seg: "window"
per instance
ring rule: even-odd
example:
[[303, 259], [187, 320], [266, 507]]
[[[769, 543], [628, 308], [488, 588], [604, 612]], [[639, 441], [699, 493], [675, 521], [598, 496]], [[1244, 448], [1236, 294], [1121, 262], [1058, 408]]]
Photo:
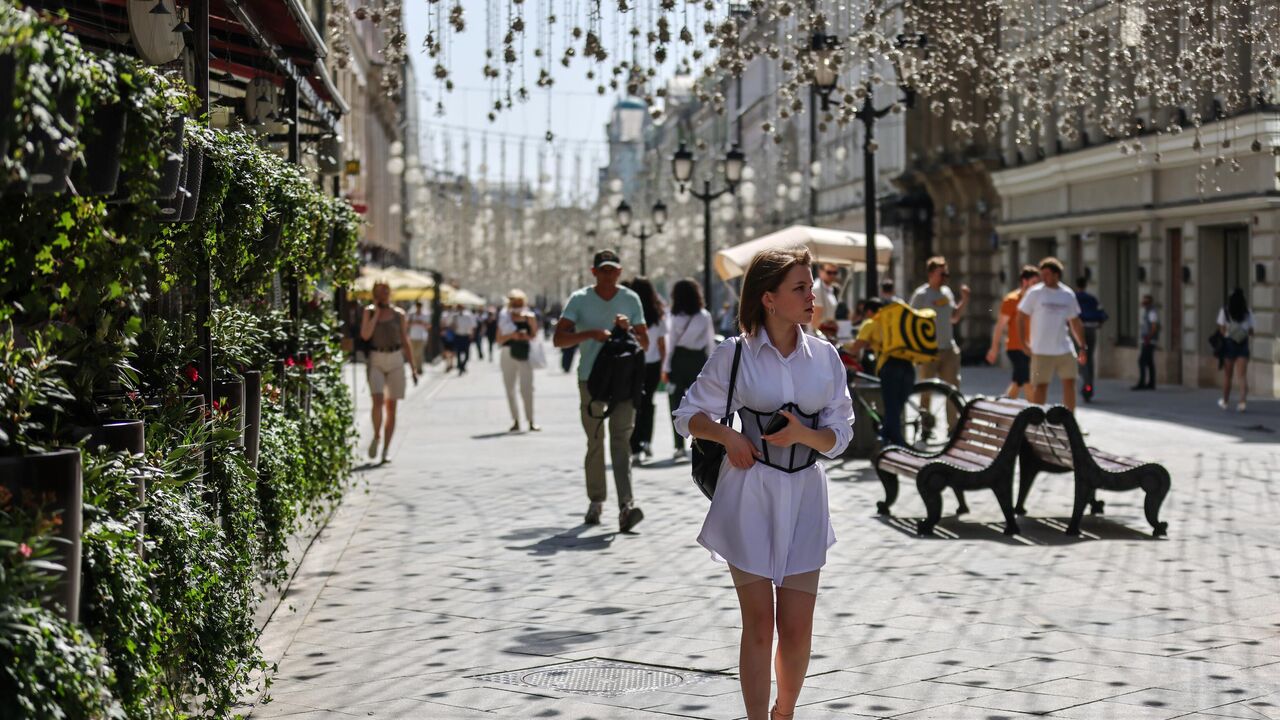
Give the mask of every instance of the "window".
[[1109, 237], [1107, 243], [1112, 262], [1110, 264], [1114, 269], [1114, 286], [1113, 307], [1109, 308], [1109, 314], [1116, 324], [1116, 335], [1117, 345], [1126, 346], [1136, 346], [1139, 332], [1138, 241], [1135, 235], [1118, 235]]

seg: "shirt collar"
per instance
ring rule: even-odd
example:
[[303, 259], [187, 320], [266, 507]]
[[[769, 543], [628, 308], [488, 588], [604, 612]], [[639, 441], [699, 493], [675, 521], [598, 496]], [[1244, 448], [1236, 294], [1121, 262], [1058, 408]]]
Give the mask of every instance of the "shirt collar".
[[[773, 349], [780, 359], [785, 359], [774, 345], [763, 327], [760, 327], [755, 333], [745, 336], [746, 345], [757, 357], [761, 351], [766, 346]], [[797, 349], [804, 357], [812, 357], [814, 352], [811, 343], [817, 342], [817, 339], [805, 333], [803, 327], [797, 326], [799, 336]]]

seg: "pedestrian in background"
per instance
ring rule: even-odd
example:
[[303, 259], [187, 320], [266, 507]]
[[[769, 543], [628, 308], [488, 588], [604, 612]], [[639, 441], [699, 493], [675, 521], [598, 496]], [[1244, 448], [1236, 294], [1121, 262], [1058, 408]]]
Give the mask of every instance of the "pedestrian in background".
[[1249, 341], [1255, 330], [1253, 314], [1248, 307], [1243, 290], [1237, 287], [1230, 296], [1226, 305], [1220, 309], [1217, 319], [1218, 328], [1223, 337], [1220, 351], [1224, 369], [1223, 395], [1218, 402], [1219, 408], [1226, 410], [1229, 404], [1234, 374], [1238, 374], [1240, 393], [1237, 408], [1239, 412], [1245, 412], [1248, 389], [1247, 368], [1250, 356]]
[[[729, 337], [737, 334], [737, 315], [733, 310], [731, 303], [726, 301], [722, 306], [721, 312], [718, 319], [717, 328], [722, 336]], [[705, 293], [710, 293], [710, 288], [704, 288]]]
[[426, 346], [430, 335], [430, 315], [424, 312], [424, 304], [420, 301], [414, 301], [414, 311], [408, 315], [409, 333], [409, 341], [411, 346], [417, 372], [421, 376], [425, 355]]
[[366, 368], [372, 398], [371, 417], [373, 428], [373, 437], [368, 449], [368, 457], [376, 459], [380, 437], [382, 441], [382, 462], [387, 463], [390, 443], [396, 426], [397, 403], [406, 396], [405, 362], [410, 366], [414, 383], [419, 377], [408, 336], [408, 323], [405, 311], [390, 304], [390, 285], [384, 282], [376, 282], [373, 289], [374, 303], [365, 308], [360, 329], [360, 338], [371, 345]]
[[814, 288], [815, 300], [815, 310], [813, 319], [809, 326], [810, 331], [817, 337], [832, 336], [836, 335], [836, 312], [839, 301], [837, 282], [839, 278], [839, 267], [832, 263], [820, 263]]
[[[1018, 306], [1020, 330], [1031, 351], [1031, 382], [1033, 386], [1031, 403], [1045, 404], [1049, 384], [1055, 374], [1062, 380], [1065, 407], [1074, 412], [1076, 406], [1075, 395], [1075, 382], [1078, 376], [1077, 366], [1086, 364], [1087, 356], [1079, 305], [1074, 292], [1060, 282], [1064, 270], [1060, 260], [1051, 257], [1043, 259], [1039, 266], [1042, 283], [1029, 288]], [[1071, 341], [1073, 335], [1079, 348], [1079, 356], [1075, 353]]]
[[539, 326], [535, 314], [527, 307], [527, 295], [517, 288], [508, 293], [508, 305], [498, 314], [495, 323], [497, 329], [496, 338], [502, 352], [500, 363], [506, 395], [513, 424], [508, 431], [517, 433], [520, 429], [520, 416], [516, 392], [517, 383], [530, 431], [536, 432], [541, 429], [534, 422], [534, 386], [533, 369], [529, 360], [532, 341], [536, 338]]
[[1140, 334], [1139, 375], [1139, 383], [1130, 389], [1135, 390], [1156, 390], [1156, 374], [1154, 356], [1160, 329], [1159, 317], [1154, 305], [1153, 295], [1145, 294], [1141, 301], [1139, 330]]
[[906, 402], [915, 383], [916, 367], [910, 360], [903, 357], [895, 357], [893, 351], [885, 351], [882, 346], [885, 334], [883, 322], [876, 319], [882, 308], [888, 305], [878, 298], [869, 298], [863, 301], [864, 319], [849, 352], [861, 362], [865, 352], [869, 350], [876, 356], [875, 374], [879, 377], [883, 409], [880, 426], [880, 435], [884, 445], [907, 446], [902, 429], [902, 418]]
[[[809, 252], [803, 248], [763, 251], [752, 260], [742, 284], [739, 321], [742, 335], [721, 343], [675, 413], [678, 431], [724, 446], [726, 454], [711, 505], [697, 540], [719, 561], [727, 562], [740, 605], [742, 624], [738, 674], [748, 719], [791, 719], [802, 690], [810, 658], [819, 575], [835, 537], [830, 519], [826, 474], [817, 457], [838, 458], [852, 438], [853, 411], [844, 367], [834, 346], [804, 333], [815, 312]], [[727, 406], [740, 415], [742, 432], [719, 422]], [[770, 712], [772, 665], [777, 671], [777, 698]], [[778, 635], [777, 654], [771, 658], [775, 627]]]
[[1001, 342], [1007, 329], [1008, 335], [1006, 354], [1012, 364], [1012, 375], [1010, 384], [1006, 390], [1005, 395], [1010, 398], [1017, 398], [1020, 392], [1029, 400], [1031, 395], [1030, 380], [1030, 356], [1027, 351], [1026, 341], [1021, 332], [1021, 325], [1018, 321], [1018, 306], [1028, 290], [1040, 281], [1040, 274], [1036, 267], [1029, 265], [1024, 265], [1020, 274], [1020, 287], [1005, 295], [1000, 306], [998, 322], [992, 336], [992, 343], [986, 357], [987, 363], [994, 365], [997, 359]]
[[[607, 494], [604, 451], [605, 403], [593, 401], [587, 383], [601, 349], [615, 327], [624, 332], [633, 331], [641, 347], [647, 349], [650, 342], [640, 299], [636, 293], [619, 285], [622, 266], [618, 255], [607, 249], [594, 254], [591, 271], [596, 283], [576, 291], [569, 298], [555, 329], [553, 340], [555, 347], [582, 347], [578, 370], [581, 421], [587, 438], [584, 472], [590, 505], [584, 517], [584, 524], [599, 524]], [[619, 505], [619, 528], [626, 533], [645, 517], [633, 497], [630, 467], [630, 439], [634, 426], [636, 410], [632, 401], [614, 403], [607, 417], [610, 452]]]
[[[688, 388], [693, 384], [715, 347], [715, 332], [711, 315], [705, 307], [701, 288], [697, 281], [691, 278], [685, 278], [675, 283], [672, 290], [672, 308], [668, 331], [667, 348], [663, 363], [663, 381], [667, 383], [669, 390], [669, 407], [672, 413], [679, 407]], [[684, 436], [676, 429], [673, 422], [675, 449], [674, 460], [680, 460], [686, 456]]]
[[[945, 284], [950, 276], [947, 260], [941, 256], [933, 256], [926, 261], [927, 282], [915, 290], [909, 304], [915, 309], [933, 309], [936, 313], [937, 360], [919, 364], [917, 375], [920, 379], [940, 378], [959, 390], [961, 384], [960, 363], [960, 351], [954, 339], [954, 326], [961, 320], [968, 303], [970, 292], [968, 285], [960, 285], [961, 298], [958, 303], [950, 288]], [[954, 427], [958, 417], [957, 411], [947, 403], [948, 428]]]
[[482, 331], [488, 345], [488, 358], [490, 362], [494, 362], [495, 347], [498, 328], [498, 317], [499, 311], [491, 306], [486, 312], [485, 320], [482, 326]]
[[455, 313], [453, 307], [445, 305], [441, 314], [441, 328], [442, 354], [445, 366], [444, 370], [446, 374], [453, 370], [456, 358], [455, 347], [456, 334], [453, 328], [453, 320]]
[[885, 305], [894, 302], [903, 302], [902, 298], [896, 295], [896, 282], [891, 278], [887, 278], [881, 281], [880, 286], [879, 298], [882, 304]]
[[1097, 364], [1097, 346], [1099, 330], [1109, 317], [1096, 296], [1088, 292], [1088, 277], [1086, 273], [1078, 278], [1075, 292], [1080, 311], [1080, 318], [1083, 326], [1087, 361], [1081, 367], [1082, 378], [1081, 393], [1086, 402], [1091, 402], [1094, 392], [1095, 371]]
[[635, 425], [630, 442], [634, 465], [645, 459], [651, 459], [653, 455], [651, 446], [655, 420], [655, 398], [661, 379], [663, 359], [666, 355], [668, 319], [666, 308], [650, 280], [641, 275], [622, 284], [636, 293], [640, 298], [646, 325], [649, 329], [650, 343], [645, 353], [644, 395], [637, 411]]
[[470, 308], [459, 305], [453, 317], [454, 344], [459, 376], [466, 374], [472, 342], [478, 325], [475, 315]]

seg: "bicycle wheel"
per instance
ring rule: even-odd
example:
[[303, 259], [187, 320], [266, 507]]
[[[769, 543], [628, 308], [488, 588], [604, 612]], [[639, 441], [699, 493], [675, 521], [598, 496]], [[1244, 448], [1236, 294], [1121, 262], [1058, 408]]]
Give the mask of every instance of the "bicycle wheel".
[[904, 407], [902, 423], [904, 439], [909, 447], [923, 453], [935, 453], [941, 451], [950, 439], [953, 425], [957, 420], [964, 405], [963, 395], [953, 386], [940, 380], [923, 380], [914, 385]]

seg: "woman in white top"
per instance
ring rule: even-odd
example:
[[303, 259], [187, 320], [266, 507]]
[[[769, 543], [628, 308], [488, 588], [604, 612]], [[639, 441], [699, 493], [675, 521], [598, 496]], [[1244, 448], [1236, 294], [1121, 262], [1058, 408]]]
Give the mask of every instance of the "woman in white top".
[[1219, 353], [1224, 371], [1223, 396], [1217, 403], [1221, 409], [1226, 410], [1229, 404], [1234, 374], [1238, 374], [1240, 391], [1240, 398], [1236, 409], [1240, 412], [1245, 412], [1248, 387], [1247, 368], [1250, 355], [1249, 340], [1254, 332], [1254, 321], [1241, 288], [1236, 288], [1218, 314], [1217, 323], [1223, 338]]
[[[754, 258], [744, 280], [738, 317], [743, 336], [727, 340], [718, 347], [674, 414], [678, 432], [725, 445], [726, 452], [714, 498], [698, 539], [719, 560], [728, 562], [741, 608], [743, 628], [740, 652], [740, 679], [748, 720], [765, 720], [771, 688], [770, 656], [775, 625], [779, 636], [776, 660], [778, 695], [769, 720], [791, 719], [808, 666], [819, 572], [835, 539], [830, 521], [825, 473], [816, 456], [837, 457], [851, 440], [853, 412], [844, 369], [834, 346], [802, 332], [814, 314], [814, 297], [808, 250], [766, 250]], [[741, 419], [742, 432], [717, 422], [725, 411], [735, 354], [740, 348], [740, 360], [731, 407]], [[763, 430], [776, 410], [786, 421], [781, 429], [766, 435]]]
[[[704, 307], [702, 291], [698, 282], [690, 277], [677, 281], [672, 290], [672, 305], [662, 369], [662, 379], [669, 387], [669, 405], [673, 414], [716, 346], [712, 316]], [[685, 457], [684, 438], [676, 429], [673, 433], [675, 445], [675, 460]]]
[[508, 304], [498, 314], [496, 342], [502, 347], [500, 365], [503, 376], [505, 390], [513, 423], [509, 431], [516, 432], [520, 430], [519, 410], [515, 393], [515, 387], [518, 380], [529, 430], [535, 432], [540, 430], [534, 421], [533, 386], [533, 371], [529, 361], [531, 342], [537, 336], [538, 324], [536, 316], [527, 306], [527, 298], [523, 291], [514, 288], [508, 295]]
[[651, 444], [655, 417], [655, 397], [660, 380], [663, 357], [666, 350], [666, 332], [668, 316], [665, 305], [650, 280], [642, 276], [638, 276], [622, 284], [636, 293], [640, 298], [646, 324], [652, 339], [645, 351], [644, 395], [636, 413], [635, 422], [630, 440], [630, 447], [633, 457], [633, 464], [640, 464], [642, 460], [652, 458]]

